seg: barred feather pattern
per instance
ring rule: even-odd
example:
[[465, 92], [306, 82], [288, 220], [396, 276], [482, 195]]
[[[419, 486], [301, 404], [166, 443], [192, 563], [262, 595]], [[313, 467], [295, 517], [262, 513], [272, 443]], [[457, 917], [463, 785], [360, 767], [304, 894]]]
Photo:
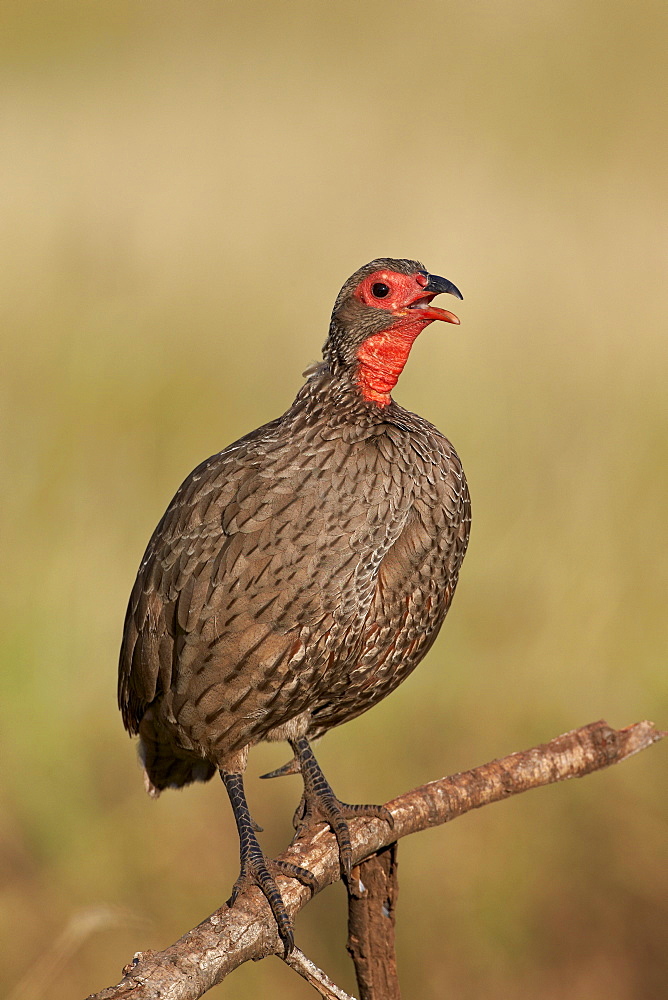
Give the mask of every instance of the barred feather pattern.
[[149, 791], [208, 779], [217, 768], [232, 768], [240, 752], [264, 739], [314, 738], [366, 711], [400, 684], [424, 657], [440, 629], [453, 596], [469, 536], [470, 502], [462, 466], [450, 442], [431, 424], [393, 402], [382, 408], [363, 400], [346, 375], [327, 363], [314, 368], [287, 413], [234, 443], [196, 468], [180, 487], [148, 544], [128, 606], [119, 671], [119, 702], [128, 732], [140, 733]]

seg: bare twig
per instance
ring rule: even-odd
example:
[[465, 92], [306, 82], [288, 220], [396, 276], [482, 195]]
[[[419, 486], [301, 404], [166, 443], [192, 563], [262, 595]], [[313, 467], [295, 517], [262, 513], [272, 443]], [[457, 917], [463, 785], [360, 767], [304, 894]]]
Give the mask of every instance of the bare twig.
[[397, 867], [397, 843], [393, 842], [364, 861], [354, 870], [353, 875], [358, 877], [364, 888], [362, 895], [349, 894], [348, 911], [348, 950], [354, 962], [361, 1000], [401, 1000], [395, 953], [395, 913], [398, 890]]
[[[400, 838], [446, 822], [474, 809], [545, 784], [580, 776], [622, 761], [666, 736], [648, 722], [640, 722], [625, 729], [613, 730], [602, 720], [558, 737], [550, 742], [415, 789], [386, 804], [394, 819], [393, 830], [382, 819], [358, 818], [349, 823], [354, 865]], [[92, 996], [88, 1000], [152, 1000], [159, 996], [167, 1000], [196, 1000], [245, 961], [283, 952], [274, 920], [261, 890], [252, 887], [240, 893], [232, 909], [224, 906], [162, 952], [138, 953], [119, 984]], [[326, 826], [320, 824], [281, 855], [281, 859], [307, 868], [314, 874], [319, 891], [340, 878], [340, 865], [335, 838]], [[310, 891], [294, 879], [278, 876], [279, 887], [288, 912], [293, 916], [310, 900]]]
[[297, 948], [295, 947], [288, 957], [282, 959], [316, 989], [325, 1000], [356, 1000], [334, 984], [325, 973], [321, 970]]

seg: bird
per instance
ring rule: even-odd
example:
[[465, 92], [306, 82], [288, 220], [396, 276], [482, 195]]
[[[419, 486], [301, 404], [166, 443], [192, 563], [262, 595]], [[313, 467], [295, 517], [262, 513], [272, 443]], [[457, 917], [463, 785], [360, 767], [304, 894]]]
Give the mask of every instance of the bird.
[[432, 646], [450, 606], [469, 539], [470, 499], [462, 464], [452, 445], [430, 422], [398, 405], [391, 395], [417, 336], [433, 321], [460, 324], [456, 315], [431, 303], [440, 292], [463, 298], [456, 285], [410, 259], [378, 258], [355, 271], [336, 297], [321, 362], [311, 365], [292, 405], [283, 415], [245, 435], [196, 467], [180, 486], [148, 543], [128, 604], [119, 663], [118, 700], [125, 728], [138, 739], [146, 789], [151, 796], [220, 774], [228, 794], [239, 834], [240, 870], [229, 903], [248, 885], [257, 885], [267, 899], [287, 955], [294, 946], [294, 931], [274, 876], [284, 873], [315, 889], [315, 878], [307, 869], [265, 858], [256, 835], [261, 829], [250, 814], [243, 781], [249, 750], [261, 741], [288, 741], [294, 755], [289, 764], [263, 777], [300, 772], [305, 789], [294, 820], [298, 834], [315, 822], [327, 822], [336, 836], [343, 878], [351, 880], [352, 856], [347, 820], [359, 815], [393, 821], [383, 806], [346, 804], [337, 798], [318, 764], [310, 743], [379, 703], [411, 673]]

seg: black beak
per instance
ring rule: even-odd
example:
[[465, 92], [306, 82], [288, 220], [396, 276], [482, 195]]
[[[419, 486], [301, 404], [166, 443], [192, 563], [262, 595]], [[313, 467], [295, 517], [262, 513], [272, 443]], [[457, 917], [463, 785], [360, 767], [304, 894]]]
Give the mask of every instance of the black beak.
[[426, 275], [428, 283], [425, 287], [425, 292], [437, 294], [442, 293], [446, 293], [451, 294], [462, 300], [463, 296], [457, 287], [449, 280], [439, 276], [430, 274], [424, 271], [419, 273]]

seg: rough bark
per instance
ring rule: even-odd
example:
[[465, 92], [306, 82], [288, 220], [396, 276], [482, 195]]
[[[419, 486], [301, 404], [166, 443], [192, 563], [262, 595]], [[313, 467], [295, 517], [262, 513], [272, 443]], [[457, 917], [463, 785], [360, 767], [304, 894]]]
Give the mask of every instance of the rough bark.
[[289, 967], [295, 971], [314, 987], [325, 1000], [355, 1000], [332, 982], [322, 971], [295, 946], [289, 956], [283, 959]]
[[[357, 865], [402, 837], [449, 821], [469, 811], [524, 791], [569, 778], [579, 777], [622, 761], [666, 736], [648, 722], [640, 722], [621, 730], [614, 730], [601, 720], [535, 747], [415, 789], [385, 804], [394, 817], [394, 829], [379, 819], [355, 819], [349, 822], [353, 852], [353, 863]], [[122, 982], [91, 996], [87, 1000], [196, 1000], [245, 961], [282, 953], [283, 947], [267, 902], [259, 889], [251, 888], [240, 894], [232, 908], [224, 906], [162, 952], [137, 952], [131, 964], [125, 967]], [[290, 847], [279, 857], [313, 871], [319, 891], [341, 878], [336, 839], [322, 823]], [[310, 891], [293, 879], [278, 876], [278, 884], [289, 913], [293, 916], [309, 901]]]
[[349, 893], [348, 916], [348, 951], [354, 963], [359, 990], [360, 1000], [400, 1000], [400, 992], [395, 951], [396, 904], [398, 892], [398, 864], [397, 860], [398, 844], [394, 842], [371, 856], [353, 870], [353, 877], [358, 878], [365, 890], [360, 896]]

